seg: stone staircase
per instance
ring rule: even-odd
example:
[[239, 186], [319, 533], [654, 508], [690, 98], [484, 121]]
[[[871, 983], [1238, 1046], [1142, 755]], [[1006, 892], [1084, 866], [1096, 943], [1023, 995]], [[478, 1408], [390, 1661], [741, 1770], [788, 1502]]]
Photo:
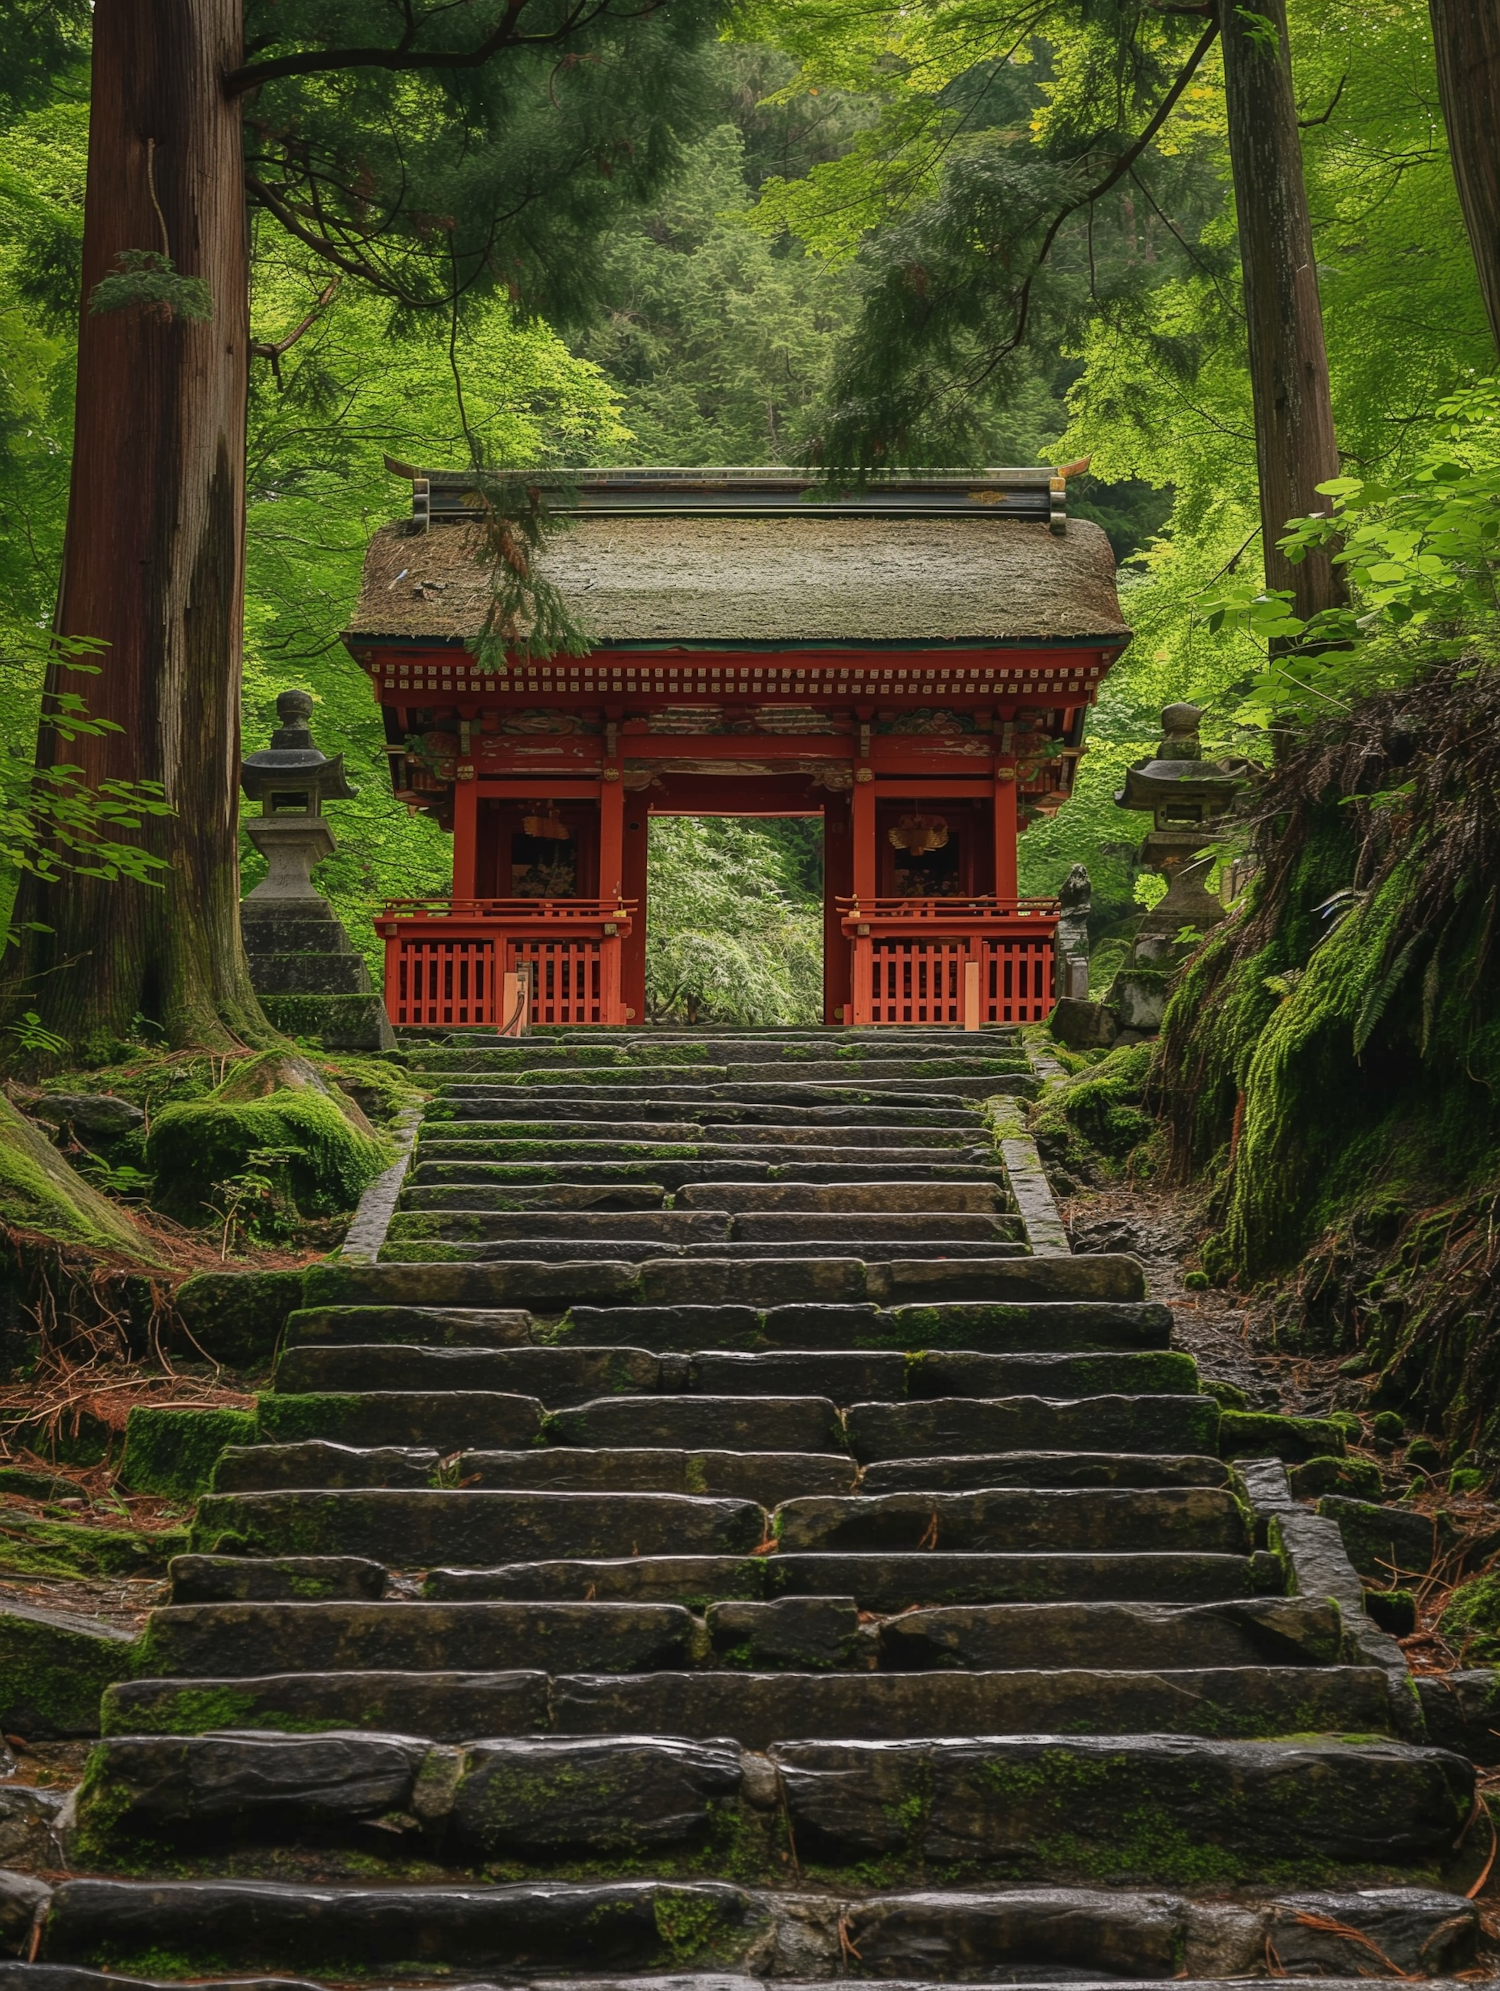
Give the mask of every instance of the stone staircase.
[[0, 1964], [0, 1991], [293, 1972], [303, 1981], [616, 1983], [676, 1991], [824, 1984], [1197, 1982], [1255, 1975], [1480, 1977], [1471, 1764], [1428, 1743], [1397, 1650], [1364, 1620], [1351, 1572], [1272, 1463], [1237, 1469], [1218, 1457], [1218, 1410], [1131, 1260], [1032, 1251], [979, 1105], [1036, 1084], [1005, 1031], [449, 1038], [410, 1047], [438, 1084], [377, 1261], [310, 1273], [251, 1446], [226, 1450], [133, 1678], [111, 1688], [33, 1960]]

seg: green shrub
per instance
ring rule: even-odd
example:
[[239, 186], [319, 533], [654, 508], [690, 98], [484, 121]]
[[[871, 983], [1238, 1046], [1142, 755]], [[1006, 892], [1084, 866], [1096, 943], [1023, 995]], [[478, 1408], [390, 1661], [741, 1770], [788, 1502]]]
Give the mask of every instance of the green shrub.
[[205, 1213], [223, 1205], [224, 1185], [260, 1173], [301, 1217], [331, 1216], [353, 1208], [365, 1186], [390, 1164], [389, 1143], [356, 1131], [331, 1097], [308, 1090], [285, 1089], [263, 1099], [234, 1104], [209, 1100], [165, 1108], [154, 1120], [146, 1151], [155, 1178], [157, 1207], [190, 1221], [202, 1221]]

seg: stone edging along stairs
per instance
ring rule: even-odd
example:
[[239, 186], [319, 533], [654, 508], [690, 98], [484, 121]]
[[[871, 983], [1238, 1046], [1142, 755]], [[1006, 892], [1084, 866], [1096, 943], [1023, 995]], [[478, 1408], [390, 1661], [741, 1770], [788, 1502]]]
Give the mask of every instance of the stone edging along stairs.
[[1009, 1033], [896, 1032], [444, 1039], [413, 1052], [439, 1082], [376, 1263], [338, 1262], [310, 1273], [252, 1444], [225, 1451], [131, 1679], [108, 1689], [85, 1781], [62, 1822], [70, 1876], [41, 1891], [30, 1959], [0, 1964], [0, 1991], [71, 1991], [145, 1977], [535, 1981], [754, 1991], [758, 1983], [1196, 1982], [1250, 1975], [1473, 1977], [1482, 1942], [1462, 1837], [1475, 1800], [1471, 1764], [1429, 1743], [1397, 1649], [1367, 1622], [1335, 1529], [1292, 1503], [1279, 1465], [1222, 1460], [1218, 1411], [1132, 1261], [1031, 1250], [979, 1105], [1035, 1083]]

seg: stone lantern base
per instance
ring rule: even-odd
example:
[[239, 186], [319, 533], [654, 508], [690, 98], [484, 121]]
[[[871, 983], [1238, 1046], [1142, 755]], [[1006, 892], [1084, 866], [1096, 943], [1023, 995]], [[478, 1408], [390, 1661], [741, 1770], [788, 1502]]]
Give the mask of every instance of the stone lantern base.
[[322, 819], [279, 820], [263, 817], [246, 824], [251, 841], [268, 858], [268, 875], [241, 903], [241, 920], [252, 985], [272, 1026], [290, 1035], [314, 1039], [329, 1050], [386, 1050], [396, 1041], [380, 996], [375, 992], [367, 969], [330, 904], [309, 880], [310, 866], [334, 848], [334, 839]]

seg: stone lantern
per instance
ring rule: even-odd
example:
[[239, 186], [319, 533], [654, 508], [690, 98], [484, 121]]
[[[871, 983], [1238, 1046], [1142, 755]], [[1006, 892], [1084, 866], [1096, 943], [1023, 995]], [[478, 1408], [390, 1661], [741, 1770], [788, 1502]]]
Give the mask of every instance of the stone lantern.
[[1142, 919], [1132, 957], [1135, 964], [1171, 960], [1183, 927], [1203, 930], [1224, 916], [1224, 905], [1208, 891], [1204, 882], [1215, 857], [1198, 853], [1215, 840], [1249, 778], [1249, 764], [1242, 759], [1214, 761], [1204, 759], [1199, 734], [1201, 708], [1185, 703], [1167, 707], [1161, 715], [1163, 735], [1154, 758], [1127, 769], [1124, 788], [1115, 795], [1117, 807], [1151, 812], [1154, 825], [1141, 842], [1139, 857], [1141, 864], [1166, 876], [1167, 895]]
[[241, 766], [241, 785], [248, 800], [260, 803], [261, 814], [246, 823], [247, 836], [268, 862], [267, 876], [242, 900], [241, 919], [252, 984], [271, 1023], [288, 1034], [317, 1038], [327, 1049], [389, 1049], [395, 1038], [365, 966], [333, 909], [311, 880], [312, 866], [335, 850], [336, 842], [322, 811], [324, 802], [352, 799], [356, 793], [344, 772], [342, 755], [328, 757], [314, 745], [308, 723], [314, 703], [309, 693], [291, 689], [277, 696], [278, 725], [270, 747], [247, 756]]

